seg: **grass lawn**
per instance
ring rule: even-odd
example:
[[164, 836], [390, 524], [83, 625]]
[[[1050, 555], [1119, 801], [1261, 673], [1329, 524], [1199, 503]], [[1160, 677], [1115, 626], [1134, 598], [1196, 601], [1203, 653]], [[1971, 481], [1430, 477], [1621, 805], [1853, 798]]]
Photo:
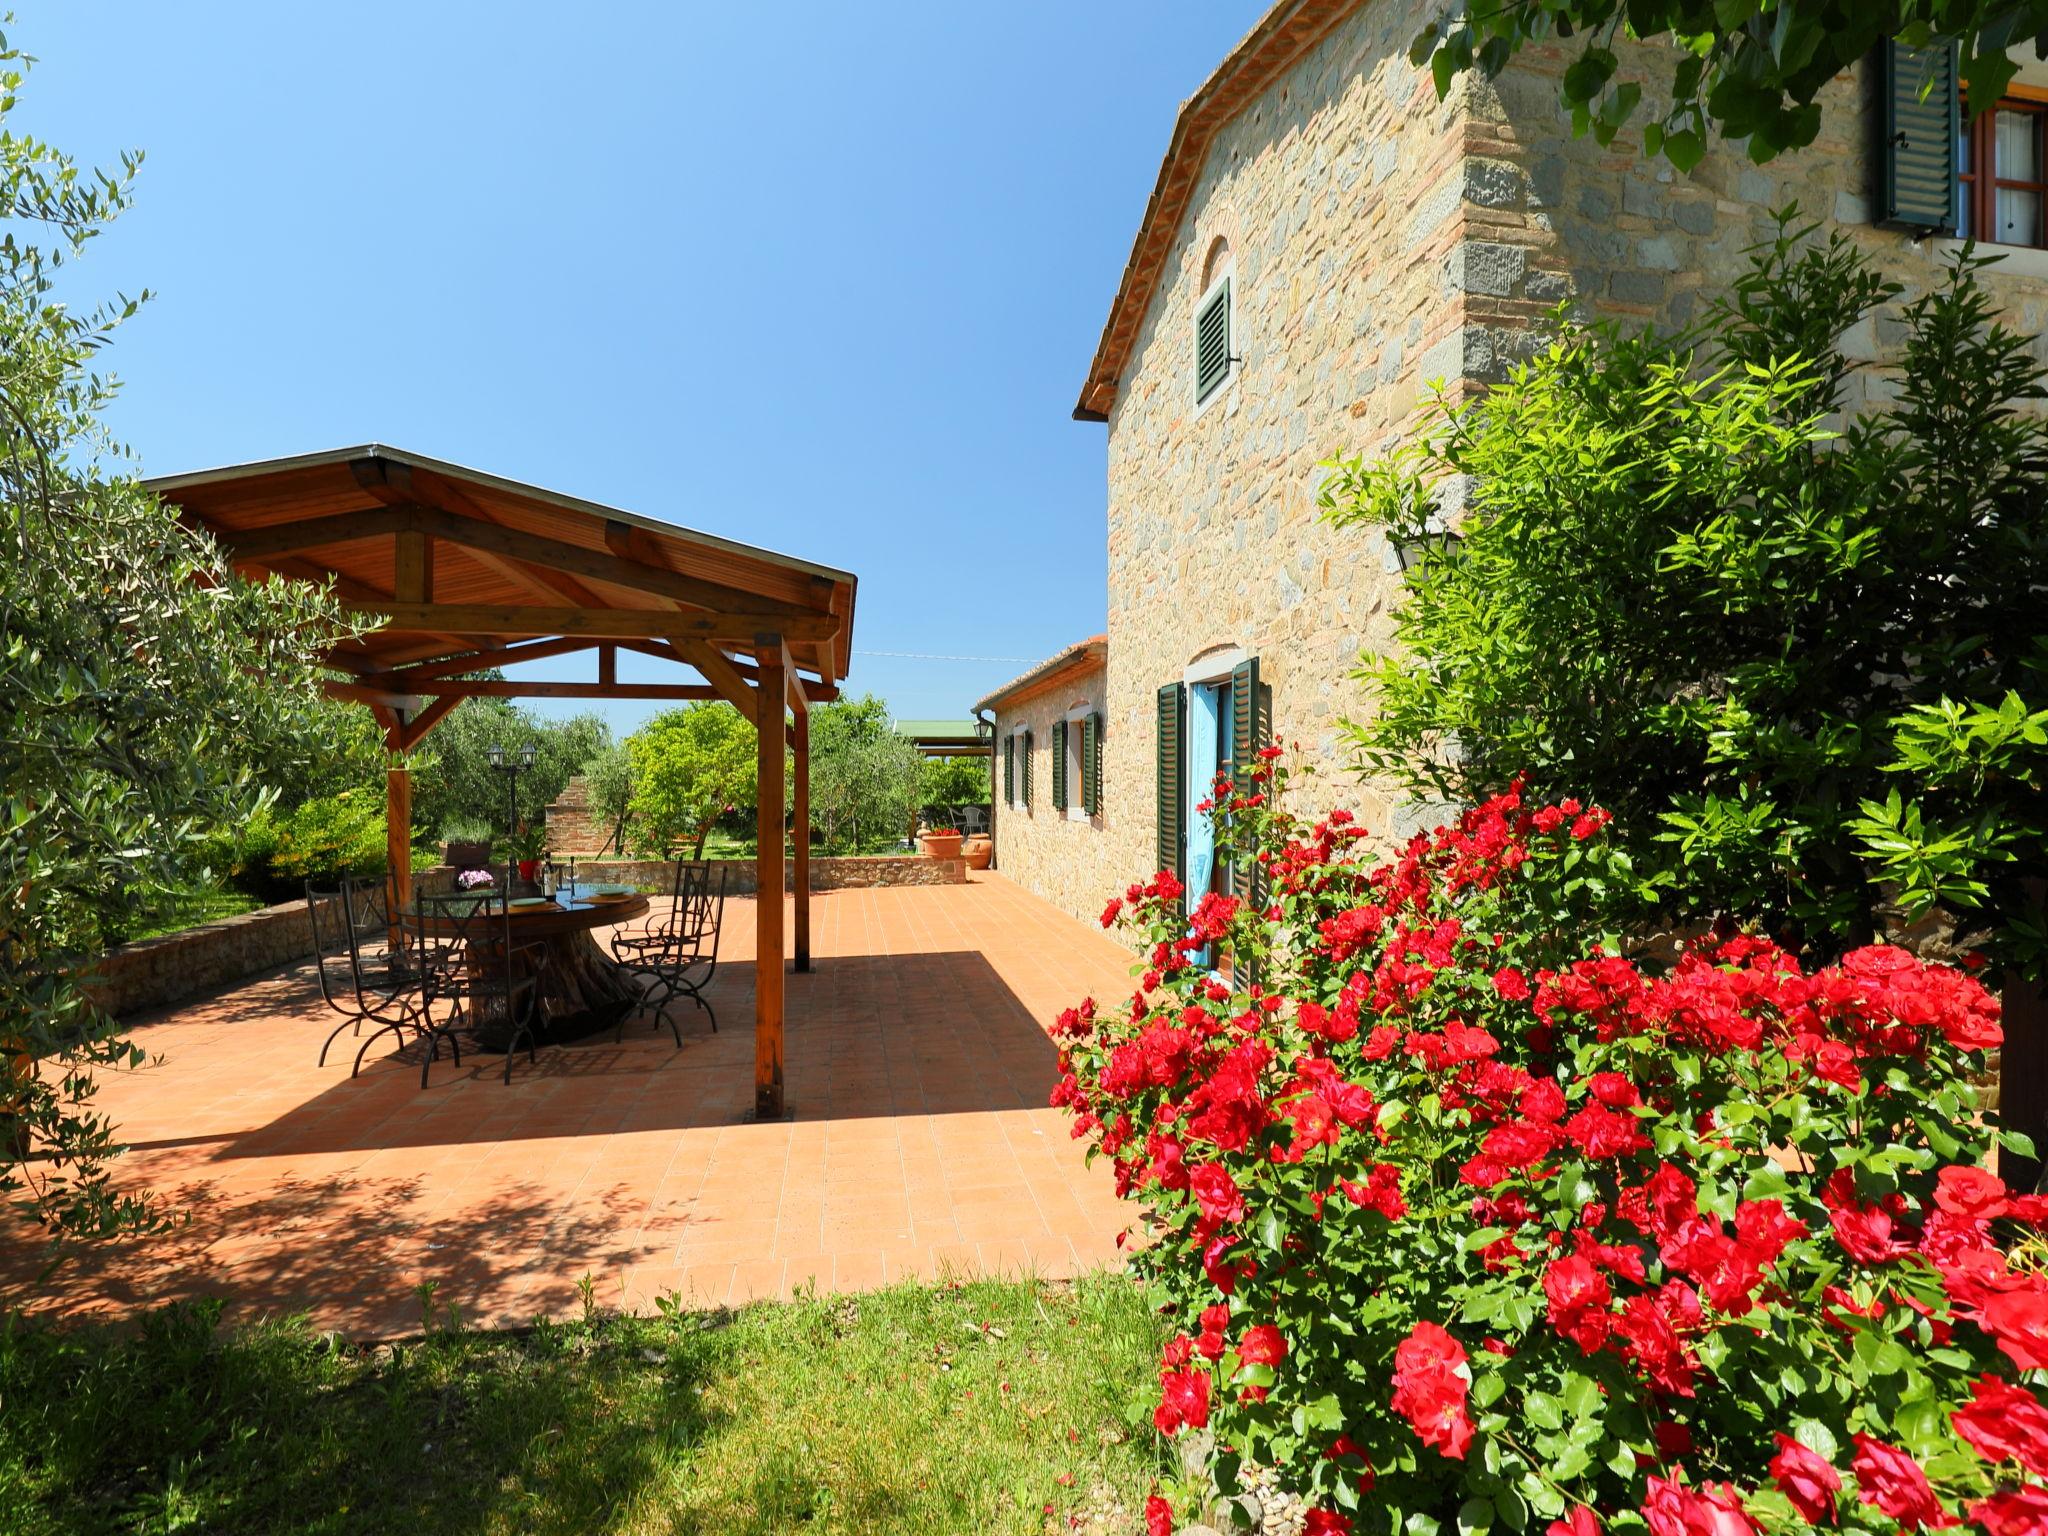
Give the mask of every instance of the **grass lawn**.
[[1142, 1500], [1164, 1463], [1139, 1403], [1157, 1366], [1159, 1333], [1135, 1285], [1110, 1274], [1076, 1283], [976, 1282], [646, 1319], [603, 1316], [517, 1335], [465, 1333], [441, 1317], [423, 1342], [364, 1351], [287, 1322], [218, 1333], [205, 1309], [153, 1315], [139, 1335], [0, 1326], [0, 1532], [498, 1533], [964, 1533], [1142, 1533]]
[[235, 890], [213, 888], [179, 893], [153, 902], [130, 941], [158, 937], [258, 909], [262, 904], [257, 898]]

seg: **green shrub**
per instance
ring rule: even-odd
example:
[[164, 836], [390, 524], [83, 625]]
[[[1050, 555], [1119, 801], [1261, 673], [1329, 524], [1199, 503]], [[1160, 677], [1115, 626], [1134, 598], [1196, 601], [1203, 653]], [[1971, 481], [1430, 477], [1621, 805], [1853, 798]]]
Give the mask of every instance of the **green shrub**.
[[236, 832], [226, 869], [234, 886], [271, 904], [300, 896], [308, 879], [326, 885], [343, 878], [374, 879], [389, 868], [382, 792], [358, 790], [306, 802], [287, 813], [261, 810]]
[[[1355, 730], [1368, 767], [1437, 797], [1475, 803], [1525, 774], [1532, 794], [1581, 794], [1610, 808], [1641, 874], [1646, 909], [1681, 922], [1748, 913], [1816, 959], [1883, 933], [1893, 903], [1911, 920], [1938, 903], [1987, 931], [1994, 956], [2038, 976], [2048, 969], [2048, 933], [2035, 874], [2048, 850], [2048, 656], [2048, 421], [2033, 339], [1999, 323], [1970, 254], [1893, 316], [1898, 291], [1841, 238], [1815, 244], [1787, 230], [1700, 331], [1675, 335], [1566, 324], [1555, 343], [1470, 409], [1440, 405], [1428, 438], [1379, 462], [1342, 461], [1323, 493], [1333, 521], [1377, 524], [1412, 560], [1393, 651], [1366, 664], [1374, 714]], [[1844, 355], [1846, 331], [1889, 324], [1904, 331], [1898, 371], [1880, 375]], [[1845, 423], [1838, 411], [1861, 373], [1897, 402]]]

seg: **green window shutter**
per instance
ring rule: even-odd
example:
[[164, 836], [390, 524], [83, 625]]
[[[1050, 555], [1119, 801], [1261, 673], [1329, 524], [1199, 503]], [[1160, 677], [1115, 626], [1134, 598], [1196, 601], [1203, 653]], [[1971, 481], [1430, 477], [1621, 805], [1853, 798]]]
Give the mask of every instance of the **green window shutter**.
[[1100, 813], [1100, 715], [1091, 713], [1082, 720], [1081, 766], [1082, 770], [1082, 807], [1087, 815], [1093, 816]]
[[1880, 88], [1881, 132], [1877, 224], [1888, 228], [1949, 233], [1957, 228], [1957, 139], [1959, 128], [1958, 60], [1954, 44], [1912, 50], [1889, 41], [1882, 47], [1883, 75]]
[[1028, 810], [1032, 797], [1032, 758], [1034, 739], [1032, 733], [1027, 730], [1022, 734], [1020, 774], [1022, 802]]
[[1014, 784], [1015, 739], [1013, 735], [1005, 735], [1004, 742], [1002, 791], [1004, 805], [1011, 805], [1015, 803]]
[[1185, 879], [1185, 804], [1184, 785], [1185, 686], [1176, 682], [1157, 691], [1157, 729], [1155, 774], [1156, 796], [1156, 860], [1158, 869], [1173, 871], [1178, 878]]
[[1054, 722], [1052, 738], [1052, 759], [1051, 796], [1053, 808], [1064, 813], [1068, 807], [1068, 791], [1066, 765], [1066, 751], [1068, 724], [1064, 719]]
[[[1257, 764], [1257, 754], [1266, 744], [1267, 732], [1260, 694], [1258, 659], [1254, 656], [1239, 664], [1231, 673], [1231, 712], [1229, 744], [1233, 776], [1238, 794], [1249, 792], [1251, 771]], [[1255, 863], [1235, 858], [1231, 874], [1234, 892], [1248, 902], [1258, 898]]]
[[1197, 317], [1195, 331], [1196, 401], [1205, 400], [1226, 378], [1231, 360], [1230, 313], [1231, 281], [1226, 278]]

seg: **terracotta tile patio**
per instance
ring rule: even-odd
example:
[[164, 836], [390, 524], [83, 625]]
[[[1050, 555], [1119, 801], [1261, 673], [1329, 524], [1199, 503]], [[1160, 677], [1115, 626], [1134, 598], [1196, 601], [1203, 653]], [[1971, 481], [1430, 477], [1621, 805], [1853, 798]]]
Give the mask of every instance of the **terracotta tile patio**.
[[178, 1230], [104, 1251], [39, 1290], [27, 1284], [34, 1253], [23, 1229], [0, 1227], [0, 1306], [36, 1304], [106, 1315], [193, 1294], [229, 1294], [244, 1315], [308, 1308], [317, 1325], [368, 1338], [418, 1330], [421, 1281], [481, 1326], [574, 1310], [579, 1276], [593, 1276], [598, 1302], [643, 1310], [668, 1291], [701, 1305], [779, 1296], [800, 1285], [846, 1290], [945, 1271], [1065, 1273], [1114, 1261], [1124, 1216], [1104, 1168], [1086, 1169], [1061, 1115], [1045, 1106], [1056, 1063], [1044, 1026], [1080, 996], [1117, 997], [1129, 986], [1128, 959], [1114, 943], [996, 875], [963, 886], [850, 890], [814, 896], [814, 971], [788, 977], [786, 1072], [791, 1123], [742, 1124], [752, 1100], [752, 902], [729, 902], [713, 998], [722, 1032], [683, 1009], [684, 1049], [641, 1017], [618, 1047], [609, 1036], [544, 1051], [503, 1085], [497, 1056], [437, 1065], [424, 1092], [415, 1067], [387, 1058], [351, 1081], [344, 1052], [314, 1066], [332, 1019], [320, 1003], [310, 963], [135, 1023], [150, 1063], [106, 1080], [99, 1098], [130, 1145], [116, 1179], [161, 1193], [184, 1218]]

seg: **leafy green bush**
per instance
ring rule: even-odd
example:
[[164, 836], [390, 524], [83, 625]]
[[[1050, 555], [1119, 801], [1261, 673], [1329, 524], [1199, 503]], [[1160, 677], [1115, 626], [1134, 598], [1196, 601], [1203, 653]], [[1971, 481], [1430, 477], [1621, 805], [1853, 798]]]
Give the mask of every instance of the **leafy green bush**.
[[[2048, 1360], [2048, 1197], [2012, 1195], [1981, 1166], [1996, 1139], [1974, 1114], [1968, 1079], [2000, 1037], [1997, 1005], [1970, 976], [1873, 945], [1813, 973], [1762, 937], [1703, 945], [1658, 975], [1601, 939], [1598, 917], [1631, 876], [1600, 812], [1571, 801], [1535, 808], [1511, 790], [1375, 864], [1344, 814], [1309, 827], [1271, 810], [1265, 767], [1228, 807], [1229, 839], [1271, 882], [1265, 909], [1211, 893], [1188, 914], [1169, 872], [1109, 906], [1146, 943], [1146, 973], [1128, 1006], [1071, 1009], [1057, 1024], [1064, 1078], [1055, 1095], [1151, 1222], [1131, 1261], [1157, 1290], [1170, 1325], [1155, 1419], [1162, 1431], [1211, 1430], [1223, 1489], [1274, 1479], [1315, 1506], [1303, 1530], [1414, 1536], [1544, 1528], [1554, 1535], [1749, 1536], [1839, 1523], [1870, 1532], [1952, 1524], [1963, 1513], [1996, 1536], [2039, 1530], [2048, 1508], [2048, 1415], [2032, 1383]], [[1217, 968], [1255, 969], [1267, 984], [1234, 990]]]
[[383, 875], [389, 865], [382, 791], [357, 790], [307, 802], [287, 812], [259, 811], [222, 846], [214, 845], [233, 885], [268, 903], [288, 901], [302, 895], [306, 881], [330, 885], [343, 878], [370, 879]]
[[1884, 932], [1890, 903], [1912, 919], [1937, 902], [1989, 930], [1994, 954], [2038, 976], [2048, 967], [2048, 930], [2030, 874], [2048, 855], [2048, 638], [2048, 421], [2031, 339], [2000, 323], [1977, 278], [1982, 259], [1959, 255], [1944, 282], [1896, 311], [1905, 338], [1898, 373], [1867, 381], [1896, 403], [1843, 424], [1837, 412], [1861, 366], [1843, 352], [1844, 332], [1890, 323], [1897, 293], [1840, 237], [1818, 244], [1787, 228], [1699, 331], [1672, 336], [1566, 323], [1555, 343], [1470, 409], [1437, 404], [1429, 436], [1380, 462], [1341, 461], [1323, 491], [1327, 515], [1340, 524], [1377, 524], [1412, 560], [1393, 651], [1364, 665], [1375, 712], [1356, 732], [1366, 767], [1432, 795], [1472, 804], [1526, 774], [1533, 794], [1581, 793], [1612, 809], [1640, 874], [1642, 907], [1679, 921], [1757, 913], [1784, 940], [1821, 958]]

